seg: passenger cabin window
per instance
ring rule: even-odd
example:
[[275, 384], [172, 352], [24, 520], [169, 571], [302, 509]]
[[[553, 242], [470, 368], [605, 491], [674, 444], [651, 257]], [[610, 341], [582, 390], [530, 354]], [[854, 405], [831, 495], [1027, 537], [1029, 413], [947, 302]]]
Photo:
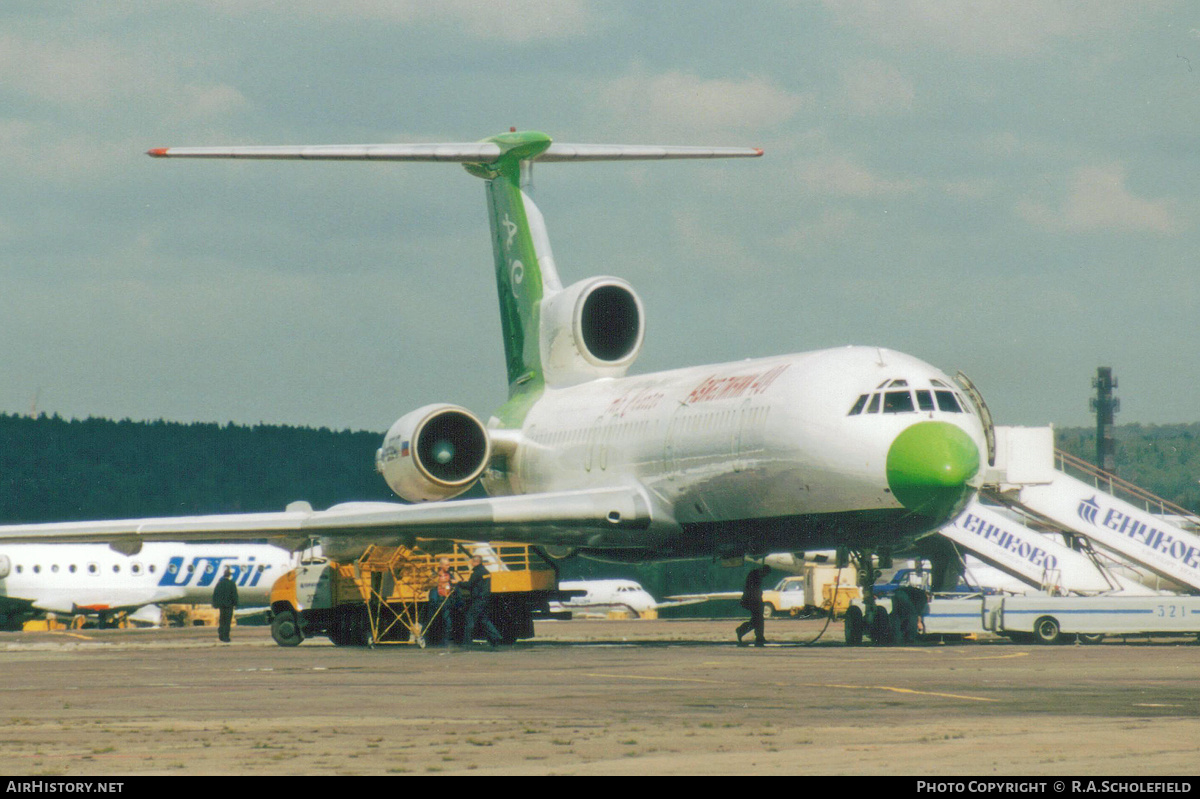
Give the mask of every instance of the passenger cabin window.
[[924, 411], [933, 411], [935, 408], [932, 392], [928, 390], [916, 390], [916, 396], [919, 410]]

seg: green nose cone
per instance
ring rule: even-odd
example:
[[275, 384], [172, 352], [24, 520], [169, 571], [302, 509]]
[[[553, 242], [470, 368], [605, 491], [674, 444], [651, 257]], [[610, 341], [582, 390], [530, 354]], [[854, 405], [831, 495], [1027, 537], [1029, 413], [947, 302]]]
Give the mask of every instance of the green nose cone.
[[967, 482], [979, 471], [980, 459], [978, 448], [968, 434], [954, 425], [937, 421], [925, 421], [909, 427], [898, 436], [889, 449], [886, 467], [888, 484], [897, 500], [912, 512], [946, 521], [959, 511], [971, 494]]

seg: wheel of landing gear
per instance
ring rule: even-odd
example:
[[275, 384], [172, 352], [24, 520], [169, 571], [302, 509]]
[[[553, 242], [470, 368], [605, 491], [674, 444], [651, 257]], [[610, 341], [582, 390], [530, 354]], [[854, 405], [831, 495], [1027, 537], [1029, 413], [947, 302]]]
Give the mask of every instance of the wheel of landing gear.
[[892, 632], [888, 612], [886, 608], [877, 606], [875, 610], [875, 614], [868, 633], [873, 643], [877, 645], [886, 645], [892, 643]]
[[851, 605], [847, 610], [844, 617], [844, 629], [845, 643], [850, 646], [856, 646], [862, 643], [865, 625], [861, 608], [855, 605]]

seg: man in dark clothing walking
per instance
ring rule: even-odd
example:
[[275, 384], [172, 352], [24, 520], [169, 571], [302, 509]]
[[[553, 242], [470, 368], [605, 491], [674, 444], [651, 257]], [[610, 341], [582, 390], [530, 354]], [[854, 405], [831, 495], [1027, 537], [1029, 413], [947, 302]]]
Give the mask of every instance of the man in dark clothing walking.
[[490, 572], [483, 565], [481, 557], [476, 555], [469, 560], [472, 569], [470, 578], [460, 586], [467, 596], [467, 608], [464, 629], [464, 644], [472, 644], [476, 628], [479, 624], [483, 624], [484, 634], [489, 644], [493, 647], [502, 642], [502, 637], [490, 619], [488, 613], [491, 590]]
[[223, 576], [217, 583], [214, 589], [212, 603], [213, 607], [219, 610], [219, 626], [218, 630], [219, 640], [223, 642], [230, 642], [230, 632], [233, 615], [238, 603], [238, 596], [237, 587], [232, 577], [232, 570], [227, 568]]
[[742, 637], [752, 629], [755, 633], [755, 647], [765, 646], [764, 617], [762, 591], [762, 581], [770, 572], [770, 568], [765, 565], [751, 571], [747, 576], [741, 601], [742, 607], [750, 611], [750, 619], [737, 628], [737, 640], [739, 646], [743, 646]]
[[901, 644], [912, 644], [917, 642], [919, 633], [924, 631], [923, 617], [929, 613], [928, 595], [922, 587], [910, 585], [901, 585], [893, 595], [891, 622], [893, 629], [893, 642]]

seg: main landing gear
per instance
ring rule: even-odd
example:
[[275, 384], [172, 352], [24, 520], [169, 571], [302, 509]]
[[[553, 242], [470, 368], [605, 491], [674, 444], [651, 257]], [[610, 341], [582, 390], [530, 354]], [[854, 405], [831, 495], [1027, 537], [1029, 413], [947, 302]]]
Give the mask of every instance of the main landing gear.
[[844, 634], [846, 644], [852, 646], [862, 645], [865, 636], [875, 644], [886, 645], [892, 642], [892, 632], [887, 610], [877, 605], [873, 590], [874, 585], [880, 574], [880, 568], [891, 568], [891, 555], [889, 550], [881, 550], [877, 553], [869, 550], [838, 550], [838, 567], [843, 568], [853, 559], [857, 570], [857, 582], [861, 592], [863, 608], [853, 604], [848, 608], [844, 617]]

